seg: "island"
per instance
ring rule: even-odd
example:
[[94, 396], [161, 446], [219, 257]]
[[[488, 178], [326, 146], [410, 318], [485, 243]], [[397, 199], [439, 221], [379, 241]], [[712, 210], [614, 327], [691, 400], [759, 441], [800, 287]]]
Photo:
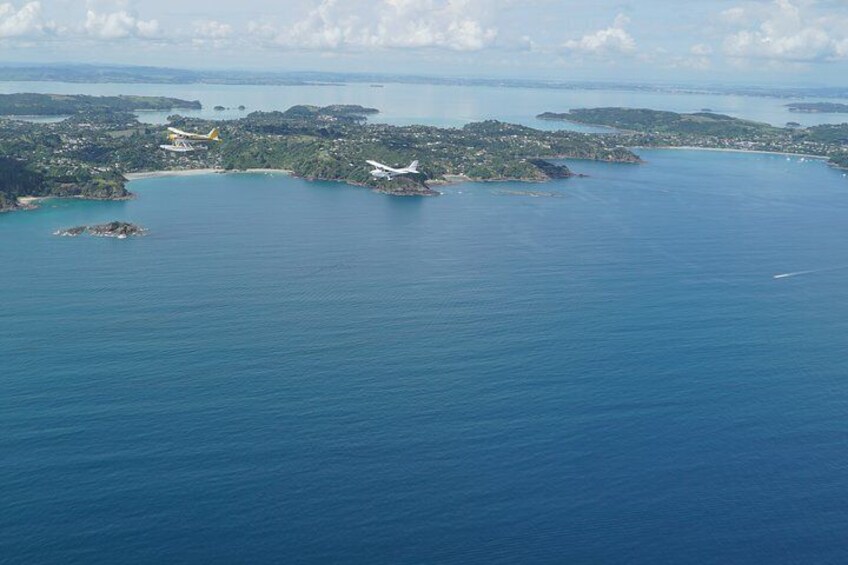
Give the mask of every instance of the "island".
[[117, 221], [113, 221], [103, 224], [78, 226], [65, 229], [57, 230], [54, 235], [65, 237], [76, 237], [85, 234], [97, 237], [111, 237], [119, 239], [125, 239], [129, 237], [146, 235], [147, 231], [146, 229], [138, 225], [126, 222]]
[[786, 105], [790, 112], [805, 113], [848, 113], [848, 104], [827, 102], [811, 102], [807, 103], [791, 103]]
[[167, 111], [179, 109], [202, 109], [200, 101], [190, 101], [166, 97], [140, 96], [105, 96], [17, 93], [15, 94], [0, 94], [0, 116], [60, 116], [78, 114], [93, 110], [130, 112], [142, 110], [154, 110]]
[[[171, 114], [168, 125], [186, 130], [203, 132], [219, 127], [222, 142], [209, 144], [209, 150], [180, 154], [167, 153], [158, 148], [165, 141], [166, 127], [140, 123], [133, 113], [103, 107], [77, 113], [57, 123], [34, 123], [0, 118], [0, 181], [0, 210], [22, 209], [21, 197], [73, 197], [114, 199], [129, 198], [125, 174], [151, 171], [279, 169], [306, 179], [337, 181], [397, 196], [422, 196], [439, 194], [432, 187], [457, 180], [488, 181], [544, 181], [573, 175], [567, 166], [550, 163], [550, 159], [564, 158], [587, 159], [626, 163], [640, 163], [639, 157], [611, 137], [564, 131], [549, 132], [491, 120], [453, 129], [428, 126], [398, 126], [370, 123], [367, 118], [379, 110], [357, 105], [295, 106], [283, 112], [252, 112], [239, 119], [213, 120]], [[404, 166], [413, 160], [420, 160], [422, 174], [390, 180], [372, 178], [365, 160], [376, 160], [391, 166]]]

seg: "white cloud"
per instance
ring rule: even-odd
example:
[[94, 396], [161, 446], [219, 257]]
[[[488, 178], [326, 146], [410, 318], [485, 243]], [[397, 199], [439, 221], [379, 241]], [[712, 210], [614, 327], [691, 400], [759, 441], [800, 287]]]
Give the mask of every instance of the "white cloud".
[[729, 56], [744, 59], [768, 59], [799, 62], [834, 60], [848, 57], [848, 22], [835, 16], [816, 15], [814, 1], [775, 0], [768, 6], [752, 6], [734, 9], [730, 21], [746, 26], [725, 38], [724, 51]]
[[84, 27], [85, 32], [90, 36], [100, 39], [109, 40], [121, 39], [129, 37], [151, 38], [157, 36], [159, 31], [159, 24], [156, 19], [142, 20], [125, 10], [107, 13], [99, 13], [89, 8], [87, 12]]
[[191, 42], [198, 47], [207, 48], [210, 46], [217, 48], [225, 47], [229, 44], [234, 31], [232, 25], [214, 20], [200, 20], [194, 22], [191, 29]]
[[726, 23], [733, 24], [741, 24], [746, 22], [747, 18], [747, 14], [746, 10], [742, 7], [734, 7], [721, 12], [721, 17]]
[[636, 51], [636, 43], [632, 36], [624, 28], [631, 22], [625, 14], [619, 14], [615, 19], [614, 23], [609, 27], [584, 36], [578, 40], [570, 40], [564, 43], [563, 47], [567, 50], [592, 55], [626, 54]]
[[364, 48], [438, 48], [462, 51], [476, 51], [492, 44], [497, 35], [497, 29], [482, 22], [482, 16], [488, 11], [483, 0], [381, 0], [377, 2], [360, 0], [323, 0], [303, 18], [290, 26], [278, 28], [267, 23], [250, 22], [249, 32], [271, 39], [276, 45], [296, 49], [340, 49], [345, 47]]
[[691, 46], [690, 51], [691, 54], [702, 57], [710, 55], [714, 52], [710, 45], [700, 43]]
[[35, 1], [24, 4], [20, 9], [16, 9], [15, 5], [8, 3], [0, 4], [0, 38], [15, 38], [31, 36], [42, 34], [47, 29], [51, 29], [53, 24], [43, 22], [42, 14], [42, 7], [40, 2]]
[[193, 32], [196, 37], [208, 39], [224, 39], [229, 37], [233, 34], [233, 29], [231, 25], [213, 20], [202, 20], [194, 22]]

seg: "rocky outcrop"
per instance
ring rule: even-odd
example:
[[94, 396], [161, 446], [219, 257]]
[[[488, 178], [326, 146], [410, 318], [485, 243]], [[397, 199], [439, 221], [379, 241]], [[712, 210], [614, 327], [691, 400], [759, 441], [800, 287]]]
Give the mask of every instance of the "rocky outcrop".
[[78, 226], [61, 230], [57, 230], [54, 235], [66, 237], [76, 237], [85, 234], [97, 237], [113, 237], [119, 239], [125, 239], [132, 236], [142, 236], [148, 233], [146, 229], [138, 225], [126, 222], [114, 221], [103, 224], [84, 226]]
[[421, 180], [410, 177], [397, 177], [390, 181], [382, 181], [373, 189], [379, 192], [395, 196], [438, 196], [440, 193], [430, 188]]

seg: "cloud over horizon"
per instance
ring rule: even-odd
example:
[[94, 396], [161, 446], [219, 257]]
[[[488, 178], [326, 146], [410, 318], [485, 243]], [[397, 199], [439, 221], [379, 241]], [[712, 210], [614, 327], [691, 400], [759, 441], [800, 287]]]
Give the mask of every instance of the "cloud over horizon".
[[343, 2], [336, 0], [320, 0], [317, 6], [310, 10], [306, 16], [292, 24], [278, 26], [251, 20], [247, 31], [258, 34], [278, 46], [291, 49], [316, 50], [334, 50], [346, 48], [370, 49], [397, 48], [439, 48], [462, 51], [480, 50], [491, 44], [497, 35], [497, 29], [486, 25], [480, 16], [485, 10], [483, 2], [476, 0], [382, 0], [374, 1], [350, 0]]
[[100, 13], [90, 9], [86, 13], [84, 29], [87, 34], [100, 39], [111, 40], [133, 37], [149, 38], [157, 36], [159, 30], [159, 23], [155, 19], [143, 20], [125, 10], [106, 13]]
[[33, 1], [22, 5], [19, 9], [9, 2], [0, 4], [0, 39], [6, 38], [27, 37], [40, 35], [54, 27], [53, 23], [46, 23], [42, 16], [42, 4], [38, 1]]
[[722, 15], [733, 25], [739, 25], [743, 28], [729, 36], [724, 43], [724, 51], [730, 56], [739, 58], [768, 59], [796, 62], [813, 62], [848, 58], [848, 18], [829, 15], [818, 14], [812, 9], [816, 3], [802, 0], [775, 0], [767, 6], [736, 7], [726, 11]]
[[[824, 75], [834, 65], [848, 66], [848, 2], [825, 0], [721, 0], [683, 4], [666, 0], [598, 0], [590, 5], [578, 0], [288, 0], [283, 7], [274, 0], [243, 0], [236, 6], [197, 0], [85, 0], [7, 0], [0, 4], [0, 43], [14, 60], [69, 60], [176, 65], [283, 66], [332, 70], [390, 71], [415, 68], [417, 72], [473, 72], [478, 74], [580, 72], [588, 76], [706, 76], [743, 76], [742, 66], [764, 73], [784, 62], [795, 72]], [[98, 49], [98, 43], [123, 44], [121, 49]]]
[[632, 53], [636, 51], [636, 43], [632, 36], [624, 29], [630, 22], [630, 18], [623, 14], [618, 14], [611, 26], [583, 36], [580, 40], [567, 40], [563, 46], [566, 50], [591, 55], [603, 55]]

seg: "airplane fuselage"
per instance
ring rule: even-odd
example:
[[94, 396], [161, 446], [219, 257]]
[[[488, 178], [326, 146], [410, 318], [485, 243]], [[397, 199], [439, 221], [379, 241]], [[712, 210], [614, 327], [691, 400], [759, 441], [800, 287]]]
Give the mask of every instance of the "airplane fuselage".
[[375, 168], [369, 172], [373, 178], [380, 179], [391, 180], [395, 177], [405, 175], [418, 174], [418, 161], [413, 161], [408, 167], [402, 168], [394, 168], [372, 160], [365, 161]]

